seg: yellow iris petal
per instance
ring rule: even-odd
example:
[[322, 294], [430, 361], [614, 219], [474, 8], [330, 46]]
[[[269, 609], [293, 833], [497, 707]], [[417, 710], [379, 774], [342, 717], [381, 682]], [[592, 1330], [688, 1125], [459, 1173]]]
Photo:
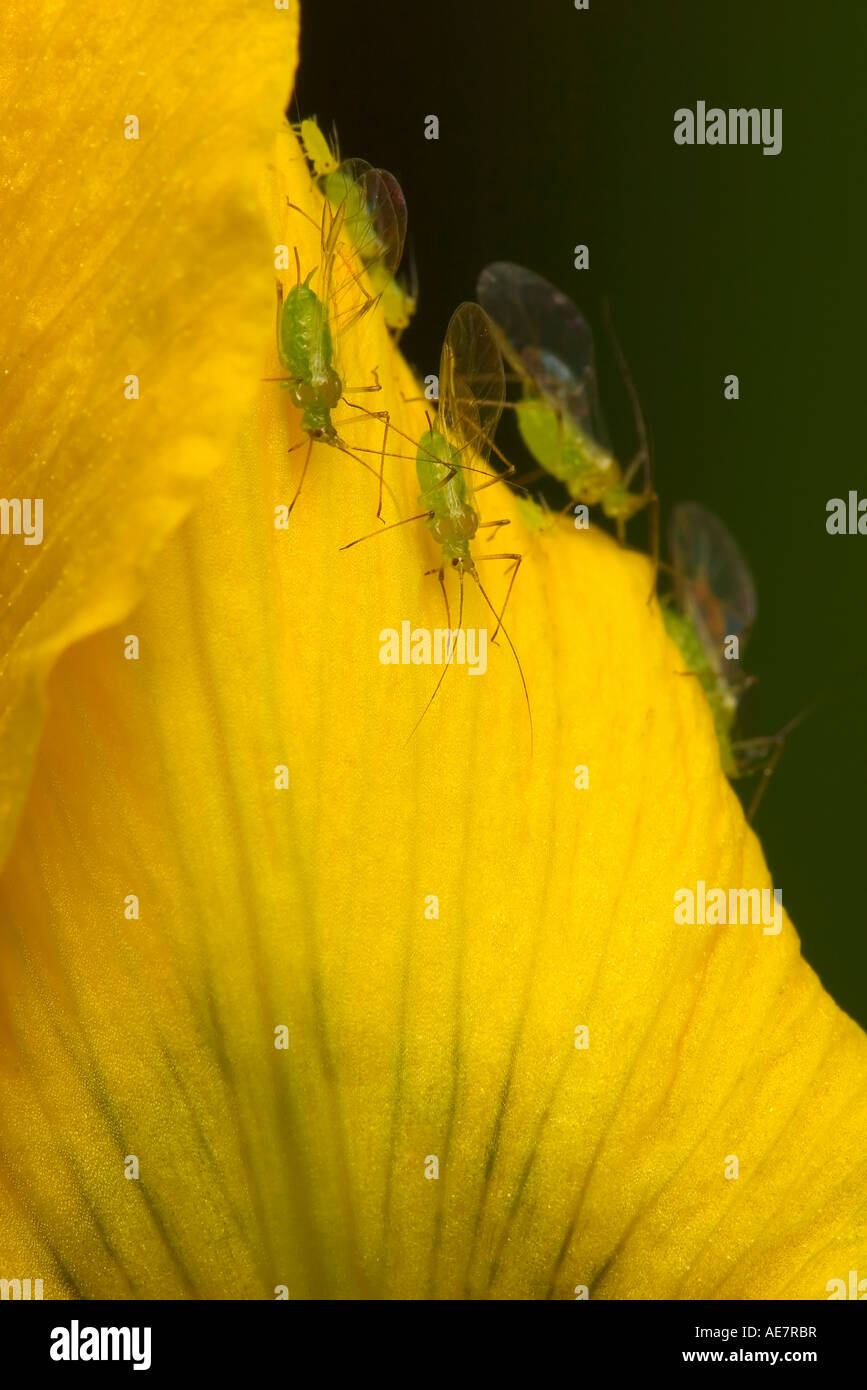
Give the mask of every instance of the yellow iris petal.
[[[436, 546], [421, 522], [398, 528], [341, 553], [339, 546], [376, 528], [377, 469], [384, 424], [345, 404], [335, 413], [351, 454], [317, 444], [288, 530], [276, 523], [295, 492], [307, 445], [285, 391], [265, 383], [233, 459], [205, 482], [198, 505], [153, 564], [140, 606], [122, 625], [86, 638], [60, 659], [48, 685], [49, 712], [31, 789], [0, 887], [4, 1043], [0, 1092], [0, 1268], [46, 1280], [46, 1296], [250, 1297], [323, 1296], [570, 1298], [584, 1285], [593, 1297], [824, 1298], [827, 1281], [863, 1264], [867, 1039], [831, 1001], [801, 957], [794, 927], [677, 925], [673, 894], [697, 884], [770, 888], [760, 847], [721, 772], [710, 712], [648, 603], [649, 565], [597, 532], [579, 533], [563, 521], [532, 533], [504, 485], [479, 492], [484, 518], [512, 523], [475, 553], [519, 551], [524, 557], [505, 621], [529, 686], [535, 735], [532, 755], [521, 678], [507, 642], [490, 647], [484, 676], [454, 666], [416, 733], [407, 741], [440, 673], [432, 666], [380, 662], [383, 630], [444, 625]], [[374, 311], [338, 341], [346, 387], [382, 386], [350, 400], [389, 414], [387, 521], [419, 511], [413, 452], [426, 423], [417, 388]], [[273, 243], [297, 247], [302, 276], [320, 265], [320, 203], [288, 134], [272, 159]], [[494, 630], [481, 590], [466, 580], [463, 625]], [[500, 605], [508, 561], [479, 565], [486, 591]], [[254, 378], [280, 374], [266, 339]], [[457, 611], [456, 575], [446, 575], [453, 621]]]
[[7, 284], [3, 307], [3, 497], [42, 501], [42, 544], [26, 544], [23, 536], [0, 536], [0, 654], [0, 857], [6, 853], [41, 727], [41, 687], [50, 665], [69, 643], [120, 617], [133, 603], [149, 560], [188, 510], [201, 480], [223, 456], [254, 387], [252, 368], [273, 304], [273, 291], [260, 271], [268, 242], [255, 187], [290, 87], [297, 36], [297, 5], [289, 13], [248, 0], [184, 7], [161, 1], [81, 4], [53, 0], [37, 7], [17, 2], [7, 8], [0, 92], [6, 117], [2, 145], [0, 227]]

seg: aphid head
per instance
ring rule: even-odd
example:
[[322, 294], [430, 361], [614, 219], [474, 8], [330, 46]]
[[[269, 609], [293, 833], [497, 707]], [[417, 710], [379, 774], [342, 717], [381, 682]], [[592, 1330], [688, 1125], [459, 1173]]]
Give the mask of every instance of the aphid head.
[[310, 437], [319, 442], [338, 443], [338, 435], [330, 419], [330, 412], [312, 408], [304, 412], [302, 419], [302, 427]]
[[475, 576], [476, 571], [475, 566], [470, 550], [468, 539], [460, 539], [452, 533], [451, 538], [442, 541], [443, 559], [462, 574], [471, 574]]
[[644, 506], [645, 498], [643, 494], [631, 492], [624, 484], [619, 482], [609, 485], [600, 495], [599, 500], [605, 515], [614, 520], [622, 522], [628, 521]]
[[477, 579], [478, 575], [474, 562], [467, 547], [466, 553], [454, 557], [451, 561], [452, 566], [462, 575], [468, 574]]

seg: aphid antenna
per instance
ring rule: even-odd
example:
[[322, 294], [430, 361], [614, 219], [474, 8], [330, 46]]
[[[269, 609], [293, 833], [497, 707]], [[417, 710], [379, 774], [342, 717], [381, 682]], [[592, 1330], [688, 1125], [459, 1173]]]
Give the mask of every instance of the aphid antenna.
[[296, 81], [290, 103], [290, 107], [294, 107], [295, 120], [290, 120], [290, 127], [296, 135], [300, 135], [300, 128], [302, 119], [298, 94], [298, 84]]
[[369, 533], [339, 547], [339, 551], [346, 551], [367, 540], [379, 537], [392, 529], [423, 519], [430, 519], [435, 514], [429, 510], [421, 513], [384, 525], [377, 531]]
[[[459, 404], [476, 405], [499, 405], [504, 409], [521, 410], [525, 402], [504, 400], [500, 401], [477, 396], [470, 398], [453, 396], [452, 400]], [[403, 403], [411, 404], [428, 401], [438, 405], [439, 397], [432, 398], [425, 395], [406, 396], [401, 392]]]
[[[628, 487], [638, 468], [643, 466], [644, 476], [643, 494], [649, 508], [650, 545], [653, 568], [653, 579], [647, 602], [651, 604], [655, 596], [657, 571], [659, 566], [659, 498], [653, 487], [653, 451], [652, 438], [635, 384], [613, 322], [609, 297], [605, 295], [602, 302], [602, 312], [603, 320], [613, 348], [616, 362], [630, 400], [640, 449], [624, 472], [623, 485]], [[618, 517], [618, 538], [625, 543], [625, 521]]]
[[[396, 508], [397, 501], [393, 492], [389, 485], [382, 483], [381, 470], [374, 468], [365, 460], [359, 457], [357, 452], [349, 448], [345, 442], [339, 437], [333, 441], [327, 441], [331, 447], [335, 447], [352, 458], [367, 471], [372, 474], [388, 493]], [[381, 508], [381, 492], [380, 494], [380, 510]]]
[[[491, 474], [488, 470], [473, 469], [468, 465], [460, 465], [469, 471], [482, 473], [494, 481], [504, 481], [512, 479], [517, 470], [515, 465], [508, 459], [490, 435], [484, 434], [484, 439], [488, 446], [506, 468], [504, 473]], [[477, 397], [470, 398], [452, 397], [453, 401], [459, 404], [476, 405], [499, 404], [506, 408], [517, 408], [518, 403], [490, 401]], [[426, 396], [406, 397], [401, 393], [405, 403], [416, 403], [430, 399]], [[425, 410], [429, 431], [433, 430], [429, 412]], [[532, 476], [539, 476], [544, 470], [537, 470], [537, 474]], [[520, 486], [514, 481], [512, 486]]]
[[[434, 515], [434, 511], [428, 510], [421, 513], [405, 518], [401, 519], [396, 522], [385, 525], [378, 531], [361, 536], [343, 546], [339, 547], [340, 550], [347, 550], [364, 541], [375, 538], [396, 527], [408, 524], [412, 522], [424, 519], [426, 520], [431, 519]], [[428, 496], [446, 486], [456, 474], [462, 465], [456, 465], [449, 468], [445, 476], [423, 495]], [[405, 458], [406, 456], [389, 454], [388, 457], [394, 457]], [[475, 490], [480, 491], [485, 487], [491, 484], [484, 484]], [[364, 450], [364, 452], [379, 452], [374, 450]], [[499, 481], [499, 476], [494, 481]], [[446, 467], [445, 463], [441, 466]], [[432, 571], [426, 573], [432, 573]]]
[[[643, 461], [648, 468], [650, 461], [650, 451], [648, 431], [643, 408], [614, 325], [608, 295], [602, 300], [602, 311], [603, 319], [613, 347], [616, 362], [628, 394], [633, 412], [636, 429], [640, 445], [639, 451], [624, 476], [624, 480], [627, 484], [638, 465]], [[651, 485], [649, 474], [645, 474], [648, 491]]]
[[[437, 486], [442, 486], [452, 478], [458, 470], [478, 475], [489, 481], [478, 486], [475, 490], [480, 491], [486, 486], [491, 486], [504, 480], [508, 475], [493, 473], [490, 470], [462, 462], [451, 469], [447, 478]], [[419, 446], [418, 441], [399, 427], [390, 423], [390, 430], [411, 445], [416, 452], [410, 456], [399, 454], [386, 454], [386, 456], [410, 461], [415, 461]], [[372, 412], [358, 402], [346, 401], [348, 407], [361, 411], [370, 416], [378, 416], [379, 412]], [[425, 414], [428, 425], [428, 431], [433, 433], [434, 427], [429, 414], [426, 410]], [[360, 452], [367, 452], [379, 454], [380, 450], [368, 449], [360, 449]], [[428, 457], [439, 463], [433, 454], [428, 453]]]
[[[307, 452], [299, 481], [292, 501], [288, 509], [287, 516], [291, 513], [298, 500], [308, 467], [314, 442], [319, 442], [346, 454], [355, 461], [379, 481], [380, 477], [380, 471], [374, 468], [365, 460], [359, 457], [339, 436], [333, 439], [323, 439], [318, 441], [311, 435], [307, 435]], [[306, 440], [302, 439], [288, 448], [287, 455], [304, 446]], [[397, 501], [391, 488], [385, 483], [386, 490], [393, 504], [397, 507]], [[284, 380], [284, 378], [266, 378], [265, 380]]]
[[[534, 743], [534, 731], [529, 694], [521, 663], [511, 638], [502, 621], [503, 616], [520, 562], [521, 556], [488, 556], [482, 558], [489, 559], [513, 558], [517, 561], [509, 588], [500, 613], [498, 614], [479, 577], [474, 564], [471, 572], [485, 602], [497, 621], [496, 633], [502, 628], [517, 665], [527, 708], [530, 734], [530, 750], [532, 758]], [[428, 712], [438, 693], [451, 664], [450, 660], [446, 665], [424, 710], [408, 736], [407, 745], [411, 740]], [[425, 577], [437, 572], [442, 591], [447, 615], [447, 630], [451, 631], [450, 611], [445, 587], [443, 565], [425, 572]], [[457, 629], [462, 627], [464, 569], [456, 565], [459, 574], [460, 594]]]
[[655, 490], [651, 489], [646, 495], [648, 504], [652, 571], [651, 585], [646, 604], [651, 605], [656, 595], [656, 590], [659, 561], [659, 546], [660, 542], [659, 527], [659, 497]]
[[415, 250], [414, 239], [410, 236], [407, 252], [410, 297], [417, 305], [419, 292], [419, 279], [417, 261]]
[[[348, 274], [348, 280], [341, 286], [340, 293], [344, 293], [347, 283], [356, 283], [368, 301], [360, 311], [359, 318], [373, 304], [378, 301], [379, 296], [371, 297], [359, 282], [364, 270], [354, 271], [344, 250], [338, 245], [339, 227], [336, 233], [334, 229], [338, 213], [342, 216], [341, 208], [336, 210], [327, 233], [325, 227], [326, 213], [329, 205], [326, 198], [323, 208], [322, 220], [318, 221], [305, 210], [287, 197], [286, 202], [287, 208], [298, 213], [320, 232], [323, 250], [326, 256], [334, 251], [338, 254]], [[293, 248], [297, 267], [298, 283], [300, 283], [300, 262], [297, 245]], [[305, 283], [309, 281], [320, 267], [316, 266], [308, 274]]]
[[[488, 480], [484, 483], [477, 485], [475, 489], [477, 493], [504, 480], [501, 474], [492, 475], [484, 470], [473, 468], [469, 465], [457, 464], [448, 468], [445, 476], [423, 495], [428, 496], [446, 486], [460, 469], [476, 473], [480, 473]], [[431, 518], [434, 514], [431, 509], [383, 526], [380, 530], [359, 537], [338, 549], [347, 550], [364, 541], [380, 536], [390, 529], [416, 521]], [[357, 446], [359, 452], [377, 453], [384, 462], [385, 457], [395, 458], [413, 461], [412, 457], [394, 453], [364, 448]], [[503, 519], [495, 522], [481, 523], [479, 529], [491, 525], [498, 528], [510, 523], [508, 519]], [[499, 559], [503, 558], [516, 559], [523, 558], [510, 554], [505, 556], [491, 555], [479, 558], [484, 559]], [[391, 429], [412, 443], [411, 437], [407, 435], [397, 427], [390, 425]], [[425, 412], [428, 423], [429, 431], [433, 429], [429, 414]], [[431, 453], [431, 458], [442, 466], [447, 467]], [[393, 501], [394, 496], [388, 488]], [[365, 412], [370, 416], [374, 412]], [[347, 402], [348, 406], [355, 403]]]
[[[479, 578], [478, 574], [473, 570], [473, 576], [486, 603], [494, 616], [498, 620], [496, 632], [502, 629], [517, 665], [522, 685], [528, 715], [530, 735], [530, 753], [532, 758], [534, 747], [534, 732], [530, 699], [526, 681], [521, 663], [513, 642], [509, 633], [502, 621], [502, 615], [498, 616], [496, 610]], [[516, 565], [506, 597], [507, 602], [519, 565]], [[512, 558], [510, 557], [486, 556], [485, 559]], [[506, 611], [504, 602], [503, 611]]]
[[[449, 658], [424, 709], [407, 737], [404, 747], [408, 746], [429, 711], [452, 664], [450, 651]], [[438, 574], [440, 584], [445, 604], [447, 617], [447, 630], [451, 633], [450, 612], [445, 587], [443, 566], [439, 565], [436, 570], [425, 571], [425, 577], [434, 573]], [[463, 571], [459, 570], [460, 588], [459, 608], [457, 630], [459, 631], [462, 625], [463, 603]]]
[[340, 158], [339, 139], [336, 120], [332, 118], [330, 134], [330, 147], [336, 163], [338, 164], [341, 162]]
[[742, 750], [774, 746], [774, 750], [765, 766], [760, 771], [760, 780], [747, 810], [746, 817], [748, 824], [752, 823], [769, 782], [779, 762], [786, 739], [790, 733], [819, 708], [824, 701], [817, 700], [786, 723], [776, 734], [767, 736], [733, 742], [732, 748]]

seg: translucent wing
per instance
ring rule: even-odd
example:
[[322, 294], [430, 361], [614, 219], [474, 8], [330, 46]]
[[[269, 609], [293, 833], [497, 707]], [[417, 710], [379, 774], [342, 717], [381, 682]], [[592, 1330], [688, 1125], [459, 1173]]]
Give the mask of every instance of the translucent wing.
[[713, 670], [723, 671], [723, 642], [728, 635], [745, 638], [756, 616], [755, 587], [749, 570], [737, 544], [725, 526], [709, 511], [698, 503], [683, 503], [675, 508], [669, 524], [669, 552], [674, 570], [678, 603], [695, 628]]
[[403, 256], [407, 225], [407, 212], [405, 199], [399, 183], [395, 176], [383, 169], [377, 169], [373, 172], [378, 176], [377, 197], [372, 220], [375, 233], [380, 249], [377, 259], [390, 276], [396, 274]]
[[[332, 304], [337, 330], [342, 331], [369, 309], [393, 276], [402, 256], [406, 227], [406, 206], [397, 180], [384, 170], [374, 169], [364, 161], [352, 159], [342, 163], [321, 183], [332, 208], [334, 268], [331, 278], [334, 286]], [[373, 288], [373, 298], [364, 288], [360, 277], [366, 271]]]
[[608, 449], [609, 439], [598, 397], [593, 336], [588, 324], [571, 300], [548, 281], [515, 263], [496, 262], [483, 269], [477, 283], [477, 298], [505, 338], [504, 351], [521, 376], [531, 378], [537, 392], [558, 412], [569, 417], [599, 444]]
[[376, 304], [403, 252], [403, 239], [406, 232], [406, 207], [397, 181], [383, 170], [376, 170], [362, 160], [347, 160], [321, 181], [327, 200], [322, 221], [322, 260], [320, 290], [331, 308], [332, 326], [338, 336]]
[[342, 207], [345, 232], [365, 265], [377, 264], [389, 277], [396, 272], [402, 257], [407, 223], [406, 204], [398, 181], [387, 171], [373, 168], [363, 160], [353, 159], [343, 162], [322, 182], [327, 196], [335, 207]]
[[439, 381], [438, 427], [450, 444], [459, 450], [470, 449], [483, 463], [489, 454], [491, 441], [502, 411], [505, 394], [505, 383], [501, 353], [493, 326], [485, 312], [476, 303], [464, 302], [453, 312], [445, 337], [441, 355]]

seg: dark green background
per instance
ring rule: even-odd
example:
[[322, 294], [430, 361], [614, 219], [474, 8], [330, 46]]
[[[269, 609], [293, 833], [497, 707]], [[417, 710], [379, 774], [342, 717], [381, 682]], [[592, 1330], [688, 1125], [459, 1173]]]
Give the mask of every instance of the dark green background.
[[[792, 735], [756, 820], [774, 879], [802, 937], [805, 954], [844, 1009], [867, 1024], [865, 777], [867, 537], [828, 537], [825, 503], [855, 488], [867, 496], [865, 452], [865, 19], [860, 4], [771, 0], [594, 0], [585, 14], [569, 0], [457, 0], [427, 5], [387, 0], [368, 6], [310, 2], [304, 9], [296, 111], [337, 123], [342, 152], [393, 170], [405, 190], [421, 288], [418, 318], [402, 347], [422, 372], [436, 371], [441, 339], [452, 308], [473, 294], [477, 272], [491, 259], [514, 259], [550, 278], [574, 298], [597, 331], [603, 394], [612, 431], [625, 458], [634, 447], [630, 413], [600, 325], [600, 305], [607, 294], [655, 442], [655, 477], [665, 520], [676, 500], [698, 499], [718, 513], [736, 535], [754, 573], [760, 606], [745, 665], [761, 679], [745, 701], [745, 733], [769, 733], [821, 696], [819, 710]], [[769, 158], [757, 147], [677, 147], [673, 140], [673, 111], [702, 99], [710, 106], [783, 107], [783, 153]], [[590, 245], [591, 271], [575, 272], [571, 248], [579, 241]], [[740, 402], [723, 400], [723, 377], [732, 371], [740, 377]], [[440, 141], [423, 139], [424, 116], [439, 115]]]

